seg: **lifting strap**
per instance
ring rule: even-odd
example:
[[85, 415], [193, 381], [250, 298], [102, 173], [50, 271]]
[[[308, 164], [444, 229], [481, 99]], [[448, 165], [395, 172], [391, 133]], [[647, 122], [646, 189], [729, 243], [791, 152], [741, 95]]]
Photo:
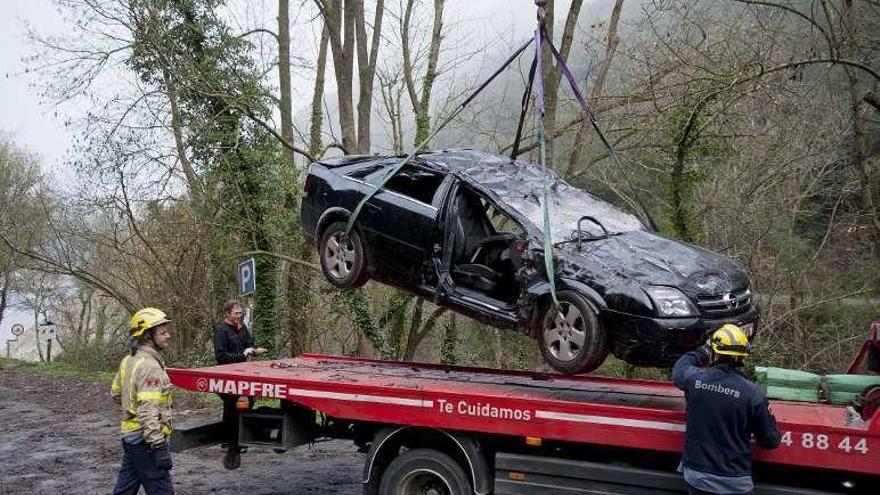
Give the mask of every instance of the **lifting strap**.
[[544, 103], [544, 86], [541, 56], [542, 44], [542, 39], [545, 39], [543, 27], [543, 8], [539, 8], [538, 25], [534, 35], [535, 55], [534, 65], [537, 69], [533, 75], [537, 75], [535, 87], [536, 97], [536, 108], [537, 116], [535, 123], [539, 148], [540, 163], [542, 170], [542, 203], [544, 243], [543, 247], [545, 268], [547, 275], [552, 301], [557, 311], [562, 311], [556, 294], [555, 275], [555, 269], [552, 250], [553, 246], [551, 231], [549, 195], [551, 186], [546, 165], [546, 145], [544, 123], [545, 110]]
[[[599, 126], [595, 115], [586, 100], [581, 93], [577, 83], [567, 65], [545, 32], [544, 37], [559, 67], [569, 84], [573, 94], [585, 116], [589, 121], [601, 141], [608, 151], [611, 158], [617, 170], [621, 173], [621, 177], [627, 185], [631, 192], [636, 191], [627, 178], [626, 174], [623, 174], [623, 169], [616, 152], [614, 148]], [[634, 195], [634, 199], [626, 198], [622, 198], [629, 203], [633, 210], [642, 212], [645, 218], [652, 229], [656, 231], [657, 227], [652, 217], [638, 195]]]
[[487, 79], [445, 119], [431, 133], [427, 138], [417, 145], [414, 150], [397, 164], [386, 172], [378, 183], [374, 184], [370, 183], [371, 189], [359, 203], [350, 217], [346, 227], [345, 236], [349, 235], [360, 213], [364, 206], [378, 191], [384, 187], [388, 180], [393, 176], [405, 165], [414, 158], [416, 154], [426, 147], [436, 135], [441, 130], [467, 107], [475, 97], [479, 94], [524, 51], [533, 41], [529, 40], [520, 47]]
[[522, 131], [524, 124], [526, 115], [529, 105], [530, 97], [533, 85], [537, 62], [537, 57], [534, 57], [532, 61], [527, 82], [527, 86], [523, 94], [521, 105], [521, 111], [516, 134], [510, 157], [513, 161], [519, 154], [519, 147], [522, 135]]

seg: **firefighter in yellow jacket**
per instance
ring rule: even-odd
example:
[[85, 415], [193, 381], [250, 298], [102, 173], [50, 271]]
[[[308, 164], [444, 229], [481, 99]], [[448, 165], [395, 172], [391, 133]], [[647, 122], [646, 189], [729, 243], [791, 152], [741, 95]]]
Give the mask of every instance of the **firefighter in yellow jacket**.
[[122, 360], [112, 385], [112, 395], [123, 411], [121, 431], [124, 456], [113, 493], [117, 495], [136, 495], [142, 484], [147, 495], [165, 495], [174, 493], [170, 473], [172, 465], [168, 443], [171, 432], [171, 386], [160, 351], [168, 349], [171, 340], [169, 320], [163, 311], [153, 308], [144, 308], [133, 315], [130, 324], [130, 335], [132, 339], [131, 354]]

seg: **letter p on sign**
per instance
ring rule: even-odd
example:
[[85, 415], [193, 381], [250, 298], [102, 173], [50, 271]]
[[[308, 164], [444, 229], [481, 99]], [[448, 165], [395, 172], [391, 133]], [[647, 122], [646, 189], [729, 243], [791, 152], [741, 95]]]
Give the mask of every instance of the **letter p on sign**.
[[238, 264], [237, 276], [239, 291], [239, 295], [247, 295], [253, 293], [255, 290], [255, 263], [253, 258], [252, 258]]

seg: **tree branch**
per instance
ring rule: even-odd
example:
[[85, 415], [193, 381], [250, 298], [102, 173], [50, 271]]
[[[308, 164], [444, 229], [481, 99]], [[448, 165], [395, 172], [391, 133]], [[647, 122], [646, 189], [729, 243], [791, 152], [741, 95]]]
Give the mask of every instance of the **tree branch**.
[[253, 250], [240, 253], [240, 256], [255, 256], [260, 255], [274, 257], [304, 267], [320, 272], [321, 270], [320, 266], [309, 262], [278, 253], [262, 250]]
[[249, 118], [269, 132], [284, 146], [290, 150], [307, 158], [311, 162], [315, 161], [314, 157], [306, 151], [303, 150], [297, 147], [282, 136], [271, 126], [260, 118], [249, 108], [245, 107], [243, 109]]

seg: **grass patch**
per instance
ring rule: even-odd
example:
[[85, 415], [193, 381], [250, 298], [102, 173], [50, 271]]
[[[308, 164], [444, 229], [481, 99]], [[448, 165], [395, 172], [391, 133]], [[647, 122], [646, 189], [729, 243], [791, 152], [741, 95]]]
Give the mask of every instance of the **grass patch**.
[[595, 371], [591, 374], [602, 376], [635, 379], [661, 381], [669, 381], [671, 370], [664, 368], [638, 367], [630, 365], [614, 356], [610, 354], [603, 364]]
[[12, 359], [0, 358], [0, 369], [7, 370], [14, 370], [22, 372], [75, 378], [107, 383], [111, 383], [116, 372], [104, 371], [97, 371], [82, 369], [65, 362], [29, 362], [16, 360]]
[[211, 393], [192, 391], [176, 387], [172, 387], [172, 395], [175, 408], [184, 407], [183, 404], [187, 404], [186, 408], [192, 407], [201, 408], [215, 407], [219, 410], [222, 410], [222, 401], [218, 395]]

